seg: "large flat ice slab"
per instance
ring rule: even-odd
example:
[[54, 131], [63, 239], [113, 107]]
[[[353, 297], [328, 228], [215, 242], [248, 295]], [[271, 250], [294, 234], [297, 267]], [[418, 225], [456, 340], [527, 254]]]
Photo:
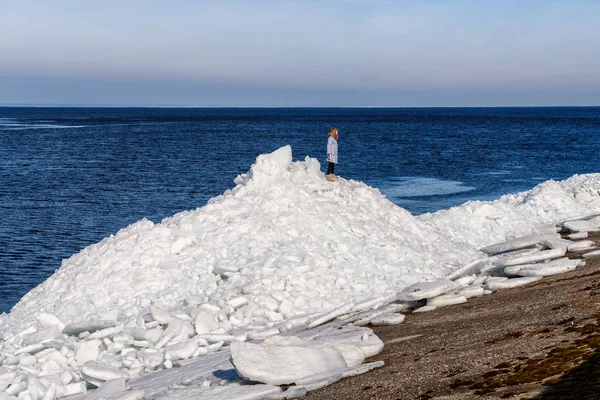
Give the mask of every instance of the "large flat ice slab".
[[231, 343], [231, 360], [239, 375], [246, 379], [275, 385], [290, 384], [308, 376], [346, 369], [348, 366], [340, 351], [331, 345], [325, 345], [323, 341], [318, 344], [295, 339], [290, 341], [287, 345], [281, 343], [271, 344], [267, 343], [257, 344], [243, 342]]
[[444, 293], [459, 289], [461, 284], [445, 279], [432, 280], [434, 281], [421, 282], [411, 285], [402, 290], [397, 296], [402, 300], [419, 300], [438, 296]]

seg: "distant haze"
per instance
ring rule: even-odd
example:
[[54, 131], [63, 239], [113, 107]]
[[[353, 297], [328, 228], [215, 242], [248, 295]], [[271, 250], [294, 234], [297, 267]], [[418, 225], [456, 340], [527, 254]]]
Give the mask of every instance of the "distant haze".
[[103, 105], [276, 106], [457, 106], [600, 105], [600, 2], [579, 0], [517, 1], [448, 0], [397, 1], [371, 0], [291, 0], [287, 1], [195, 0], [121, 1], [25, 0], [0, 2], [0, 104]]

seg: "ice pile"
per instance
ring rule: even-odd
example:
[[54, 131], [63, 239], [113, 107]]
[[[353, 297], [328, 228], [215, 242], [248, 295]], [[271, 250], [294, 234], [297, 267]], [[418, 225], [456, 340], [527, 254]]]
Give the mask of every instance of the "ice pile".
[[307, 157], [304, 162], [293, 162], [289, 145], [269, 155], [260, 155], [249, 173], [238, 177], [236, 187], [197, 210], [180, 213], [157, 224], [144, 220], [134, 224], [69, 258], [53, 276], [26, 295], [0, 323], [5, 339], [35, 324], [39, 312], [52, 314], [66, 324], [98, 320], [116, 320], [125, 322], [139, 316], [165, 325], [171, 315], [184, 314], [195, 321], [195, 328], [201, 335], [218, 328], [228, 332], [239, 327], [260, 327], [302, 315], [330, 310], [352, 301], [359, 301], [396, 293], [400, 288], [427, 279], [444, 277], [458, 265], [481, 255], [476, 249], [448, 238], [445, 233], [391, 203], [379, 191], [359, 182], [341, 180], [334, 184], [324, 179], [318, 161]]
[[[495, 202], [470, 202], [450, 210], [416, 217], [388, 201], [378, 190], [353, 180], [326, 181], [317, 161], [308, 157], [302, 162], [292, 162], [290, 146], [259, 156], [249, 172], [236, 178], [237, 186], [197, 210], [177, 214], [157, 224], [143, 219], [64, 261], [54, 275], [24, 297], [7, 315], [0, 315], [0, 395], [36, 399], [52, 399], [85, 392], [89, 386], [100, 388], [88, 397], [158, 398], [174, 385], [191, 385], [188, 392], [168, 393], [168, 397], [219, 396], [234, 398], [241, 376], [267, 383], [253, 388], [257, 397], [290, 398], [350, 375], [366, 371], [381, 364], [361, 364], [365, 358], [381, 350], [383, 343], [362, 325], [402, 323], [404, 309], [428, 303], [421, 311], [464, 302], [470, 297], [532, 282], [545, 275], [569, 271], [582, 263], [562, 258], [567, 250], [586, 251], [595, 245], [589, 241], [574, 242], [557, 234], [557, 228], [573, 232], [569, 239], [585, 239], [585, 230], [600, 230], [600, 222], [591, 214], [600, 209], [600, 175], [580, 175], [563, 182], [548, 181], [528, 192], [503, 197]], [[281, 392], [282, 375], [287, 383], [296, 383], [292, 392]], [[316, 365], [306, 353], [321, 353], [326, 358]], [[225, 388], [215, 389], [216, 384], [233, 383]]]

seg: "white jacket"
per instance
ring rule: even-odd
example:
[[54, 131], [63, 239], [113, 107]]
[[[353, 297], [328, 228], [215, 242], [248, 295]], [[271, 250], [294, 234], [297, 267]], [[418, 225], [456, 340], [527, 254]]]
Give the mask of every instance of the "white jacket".
[[338, 163], [338, 147], [337, 140], [335, 139], [331, 136], [328, 137], [327, 148], [327, 161], [336, 164]]

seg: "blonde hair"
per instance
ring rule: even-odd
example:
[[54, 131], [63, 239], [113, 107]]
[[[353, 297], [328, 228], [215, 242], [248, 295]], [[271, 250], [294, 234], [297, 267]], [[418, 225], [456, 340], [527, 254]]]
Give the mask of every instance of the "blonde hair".
[[331, 127], [328, 133], [328, 136], [333, 136], [337, 133], [337, 129], [336, 127], [332, 127], [332, 129]]

